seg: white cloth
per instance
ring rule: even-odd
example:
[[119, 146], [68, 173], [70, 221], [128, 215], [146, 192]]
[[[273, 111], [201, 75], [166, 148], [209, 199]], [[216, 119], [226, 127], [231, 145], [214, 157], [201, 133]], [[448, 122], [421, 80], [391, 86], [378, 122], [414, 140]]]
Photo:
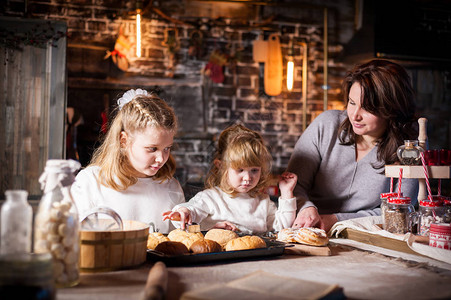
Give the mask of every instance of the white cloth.
[[349, 228], [368, 233], [375, 234], [395, 239], [400, 240], [405, 240], [406, 235], [393, 234], [385, 230], [383, 230], [376, 224], [382, 224], [382, 216], [370, 216], [368, 217], [364, 217], [347, 220], [338, 222], [334, 224], [329, 233], [330, 236], [338, 237], [339, 235], [344, 229]]
[[446, 263], [451, 264], [451, 250], [446, 250], [433, 247], [421, 243], [415, 242], [415, 236], [411, 233], [407, 233], [403, 235], [399, 234], [394, 234], [382, 229], [375, 224], [382, 224], [382, 216], [371, 216], [369, 217], [365, 217], [342, 221], [335, 223], [329, 233], [330, 236], [338, 238], [340, 233], [345, 229], [348, 228], [375, 235], [379, 235], [390, 238], [407, 242], [408, 247], [417, 253]]
[[413, 234], [409, 234], [406, 236], [406, 240], [409, 247], [414, 251], [420, 254], [439, 260], [447, 263], [451, 265], [451, 250], [443, 249], [429, 246], [421, 243], [415, 242], [415, 237]]
[[185, 202], [183, 191], [178, 181], [174, 178], [163, 182], [157, 181], [151, 178], [139, 178], [137, 183], [131, 186], [126, 191], [117, 191], [100, 184], [98, 178], [99, 167], [95, 166], [90, 166], [79, 172], [71, 189], [71, 192], [80, 215], [80, 218], [88, 211], [94, 207], [101, 206], [106, 206], [116, 211], [123, 220], [133, 220], [148, 223], [152, 222], [160, 232], [167, 233], [175, 228], [169, 221], [162, 221], [162, 213], [171, 210], [175, 205]]
[[262, 233], [275, 230], [278, 231], [291, 226], [295, 218], [296, 210], [296, 198], [286, 199], [278, 198], [278, 209], [274, 202], [266, 195], [254, 198], [245, 193], [241, 193], [233, 197], [216, 187], [215, 188], [207, 189], [196, 194], [189, 202], [177, 205], [173, 209], [173, 211], [180, 207], [187, 207], [190, 211], [193, 222], [200, 224], [202, 230], [207, 230], [214, 226], [217, 222], [226, 221], [233, 223], [242, 232], [248, 234]]

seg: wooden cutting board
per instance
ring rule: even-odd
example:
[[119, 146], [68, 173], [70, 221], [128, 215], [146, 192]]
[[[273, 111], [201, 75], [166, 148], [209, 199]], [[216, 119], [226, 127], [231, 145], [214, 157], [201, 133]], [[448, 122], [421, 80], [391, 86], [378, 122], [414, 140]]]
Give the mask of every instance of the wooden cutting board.
[[[357, 230], [350, 228], [346, 228], [338, 235], [341, 237], [353, 240], [367, 244], [388, 249], [394, 250], [417, 255], [421, 255], [410, 248], [405, 241], [370, 233]], [[414, 241], [425, 244], [428, 244], [429, 239], [424, 237], [418, 237]]]
[[321, 256], [330, 256], [331, 252], [330, 248], [326, 245], [327, 246], [313, 246], [301, 244], [294, 243], [289, 245], [293, 245], [293, 246], [285, 248], [284, 253], [284, 254], [295, 255], [300, 255]]
[[283, 78], [283, 68], [282, 55], [279, 36], [276, 34], [271, 34], [268, 39], [267, 43], [267, 57], [265, 65], [264, 78], [264, 86], [266, 94], [272, 96], [276, 96], [280, 94], [282, 90]]
[[262, 63], [266, 62], [268, 55], [267, 56], [268, 46], [268, 41], [262, 40], [264, 39], [260, 36], [257, 40], [253, 41], [253, 59], [255, 62]]

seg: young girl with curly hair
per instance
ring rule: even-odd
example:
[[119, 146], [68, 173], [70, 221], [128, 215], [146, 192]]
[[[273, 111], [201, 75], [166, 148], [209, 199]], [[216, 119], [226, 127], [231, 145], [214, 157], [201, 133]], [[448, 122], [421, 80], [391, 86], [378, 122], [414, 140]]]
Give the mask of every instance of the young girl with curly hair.
[[260, 135], [256, 132], [239, 125], [234, 125], [221, 133], [218, 143], [218, 149], [206, 182], [206, 189], [195, 195], [189, 202], [177, 205], [170, 211], [163, 213], [163, 219], [180, 220], [180, 225], [183, 230], [186, 224], [196, 223], [200, 224], [202, 230], [208, 230], [212, 228], [219, 228], [237, 231], [248, 234], [262, 233], [270, 231], [278, 231], [291, 225], [295, 217], [296, 205], [293, 193], [297, 178], [294, 174], [286, 172], [281, 177], [279, 184], [281, 195], [278, 200], [278, 207], [265, 192], [270, 176], [272, 158]]

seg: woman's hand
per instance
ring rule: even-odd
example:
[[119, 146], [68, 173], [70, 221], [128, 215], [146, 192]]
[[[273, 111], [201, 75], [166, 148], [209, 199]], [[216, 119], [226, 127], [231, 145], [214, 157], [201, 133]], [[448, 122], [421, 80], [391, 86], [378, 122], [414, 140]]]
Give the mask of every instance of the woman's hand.
[[321, 218], [316, 208], [312, 206], [313, 207], [308, 207], [300, 211], [299, 212], [292, 226], [294, 228], [309, 227], [313, 227], [316, 225], [321, 222]]
[[281, 195], [281, 198], [285, 199], [289, 199], [294, 197], [293, 195], [293, 191], [296, 185], [297, 181], [297, 175], [293, 173], [289, 172], [285, 172], [280, 176], [279, 183], [279, 187]]
[[238, 231], [238, 228], [233, 224], [227, 221], [222, 221], [224, 222], [217, 222], [212, 228], [224, 229], [227, 230]]
[[181, 225], [181, 229], [185, 230], [186, 226], [185, 224], [192, 224], [191, 216], [190, 213], [189, 209], [188, 209], [184, 207], [180, 207], [175, 211], [168, 211], [163, 213], [162, 215], [163, 217], [163, 221], [169, 219], [173, 221], [180, 221]]
[[338, 220], [336, 216], [333, 214], [329, 214], [327, 215], [320, 215], [321, 219], [319, 226], [319, 228], [320, 228], [326, 231], [326, 234]]

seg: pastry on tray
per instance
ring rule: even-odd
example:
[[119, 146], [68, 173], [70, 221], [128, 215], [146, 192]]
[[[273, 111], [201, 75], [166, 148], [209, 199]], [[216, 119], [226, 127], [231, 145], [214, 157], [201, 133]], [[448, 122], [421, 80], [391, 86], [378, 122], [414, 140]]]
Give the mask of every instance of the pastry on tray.
[[181, 229], [175, 229], [170, 232], [167, 237], [168, 237], [170, 241], [174, 241], [183, 243], [187, 248], [188, 249], [189, 249], [192, 243], [198, 240], [203, 240], [204, 238], [203, 234], [200, 232], [187, 232]]
[[244, 236], [230, 240], [226, 245], [224, 250], [228, 251], [243, 250], [261, 248], [266, 248], [267, 246], [265, 241], [261, 238], [257, 236], [252, 235], [250, 236]]
[[151, 250], [155, 249], [157, 245], [164, 241], [169, 241], [170, 239], [163, 234], [159, 232], [151, 232], [150, 234], [149, 232], [147, 243], [147, 249], [149, 249]]
[[223, 249], [224, 249], [226, 245], [230, 240], [235, 239], [239, 237], [237, 233], [233, 231], [229, 230], [221, 229], [210, 229], [205, 235], [205, 239], [207, 239], [215, 241], [220, 244]]
[[319, 246], [323, 246], [328, 244], [329, 240], [325, 231], [322, 229], [310, 227], [305, 227], [301, 228], [287, 228], [283, 229], [278, 233], [277, 240], [284, 242], [295, 243], [299, 243], [308, 245]]
[[186, 254], [190, 253], [188, 249], [184, 244], [180, 242], [170, 241], [165, 241], [160, 243], [156, 246], [155, 251], [158, 251], [168, 255], [179, 255]]
[[202, 239], [204, 240], [198, 240], [192, 243], [190, 249], [189, 247], [190, 252], [195, 253], [193, 254], [204, 253], [221, 252], [222, 248], [220, 244], [215, 241], [207, 239]]

